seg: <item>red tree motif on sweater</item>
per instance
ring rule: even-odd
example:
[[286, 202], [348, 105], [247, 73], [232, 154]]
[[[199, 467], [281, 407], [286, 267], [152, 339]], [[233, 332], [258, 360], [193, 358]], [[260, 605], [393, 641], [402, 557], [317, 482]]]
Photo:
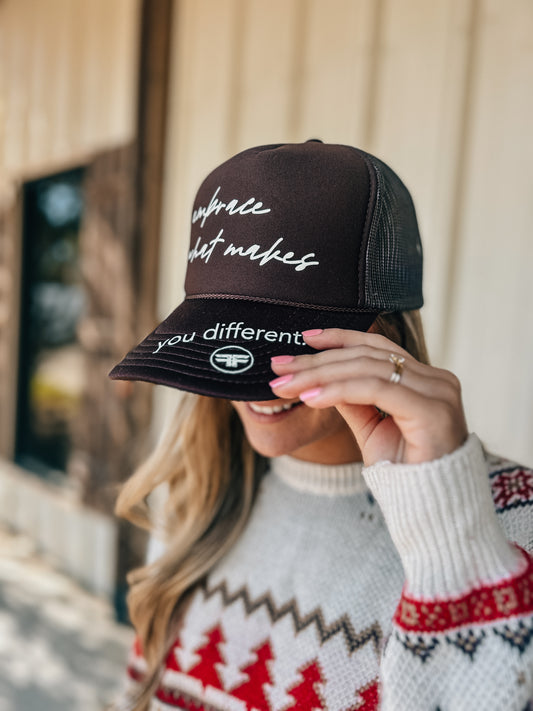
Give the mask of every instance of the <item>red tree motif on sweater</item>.
[[179, 637], [172, 646], [167, 656], [165, 663], [165, 668], [174, 671], [181, 671], [181, 668], [179, 664], [177, 654], [176, 656], [176, 651], [180, 646], [180, 642]]
[[292, 687], [288, 692], [295, 700], [294, 704], [286, 709], [286, 711], [308, 711], [317, 709], [324, 710], [323, 701], [317, 692], [316, 687], [323, 682], [323, 679], [317, 659], [302, 669], [300, 673], [303, 678], [302, 682]]
[[218, 689], [224, 688], [216, 668], [216, 664], [221, 663], [225, 663], [218, 649], [218, 645], [226, 641], [219, 624], [207, 633], [208, 638], [206, 644], [196, 652], [200, 657], [200, 661], [189, 671], [189, 675], [201, 680], [204, 687], [211, 686]]
[[358, 701], [356, 705], [351, 707], [347, 711], [377, 711], [379, 699], [377, 680], [360, 689], [358, 689], [356, 693], [363, 701]]
[[267, 641], [255, 649], [256, 660], [241, 671], [249, 676], [248, 680], [231, 692], [233, 696], [246, 702], [248, 709], [256, 709], [259, 711], [271, 711], [271, 707], [265, 695], [264, 688], [264, 684], [271, 684], [272, 680], [268, 666], [268, 662], [273, 659], [273, 654], [269, 642]]

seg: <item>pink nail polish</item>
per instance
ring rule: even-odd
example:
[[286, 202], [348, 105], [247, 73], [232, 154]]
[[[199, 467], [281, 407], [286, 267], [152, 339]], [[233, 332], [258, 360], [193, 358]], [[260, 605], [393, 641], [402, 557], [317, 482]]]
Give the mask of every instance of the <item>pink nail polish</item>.
[[316, 397], [322, 392], [322, 388], [315, 388], [302, 392], [299, 396], [300, 400], [305, 401], [312, 399]]
[[273, 364], [282, 365], [291, 363], [294, 359], [294, 356], [285, 355], [281, 355], [279, 356], [275, 356], [270, 359]]
[[293, 378], [293, 374], [289, 374], [282, 376], [273, 380], [269, 382], [269, 385], [273, 388], [279, 387], [286, 384]]
[[305, 337], [314, 336], [320, 335], [323, 331], [323, 329], [309, 329], [311, 330], [302, 331], [302, 335]]

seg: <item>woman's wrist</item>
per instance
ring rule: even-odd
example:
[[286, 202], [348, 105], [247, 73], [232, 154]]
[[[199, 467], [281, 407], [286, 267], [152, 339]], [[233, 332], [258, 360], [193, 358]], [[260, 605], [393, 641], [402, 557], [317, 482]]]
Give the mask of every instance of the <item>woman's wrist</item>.
[[486, 463], [480, 441], [475, 435], [470, 435], [466, 442], [454, 452], [434, 461], [411, 465], [381, 462], [362, 470], [366, 481], [381, 507], [391, 535], [404, 565], [408, 592], [419, 597], [453, 597], [473, 588], [493, 583], [517, 573], [522, 560], [518, 552], [506, 539], [497, 519], [491, 494]]

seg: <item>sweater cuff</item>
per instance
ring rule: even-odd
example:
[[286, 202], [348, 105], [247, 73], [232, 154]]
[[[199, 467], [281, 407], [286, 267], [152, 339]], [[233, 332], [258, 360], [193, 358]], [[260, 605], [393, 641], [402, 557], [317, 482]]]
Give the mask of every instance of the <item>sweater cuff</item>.
[[406, 593], [419, 597], [446, 598], [455, 597], [475, 588], [493, 584], [518, 573], [523, 565], [522, 555], [506, 539], [497, 519], [492, 498], [486, 462], [478, 436], [472, 434], [459, 449], [436, 460], [415, 465], [379, 462], [362, 470], [365, 479], [382, 510], [392, 538], [402, 561], [406, 577]]

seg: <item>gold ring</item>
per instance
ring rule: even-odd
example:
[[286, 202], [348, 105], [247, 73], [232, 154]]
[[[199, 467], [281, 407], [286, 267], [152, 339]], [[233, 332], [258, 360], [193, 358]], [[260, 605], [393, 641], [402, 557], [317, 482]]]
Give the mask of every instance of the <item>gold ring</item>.
[[397, 384], [400, 382], [404, 367], [405, 359], [404, 357], [393, 353], [389, 354], [389, 360], [394, 366], [394, 370], [391, 374], [390, 378], [390, 382]]

